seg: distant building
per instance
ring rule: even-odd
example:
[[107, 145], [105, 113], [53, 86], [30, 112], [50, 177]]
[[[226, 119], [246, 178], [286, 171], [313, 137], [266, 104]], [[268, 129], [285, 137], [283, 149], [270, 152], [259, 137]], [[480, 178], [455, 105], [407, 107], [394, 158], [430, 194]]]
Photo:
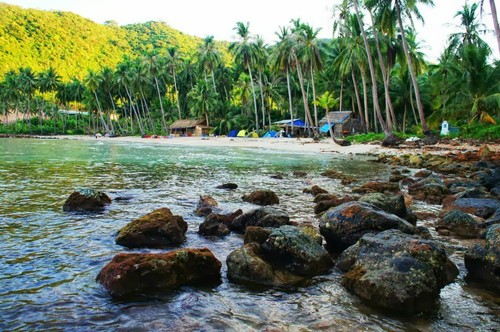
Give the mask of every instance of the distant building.
[[187, 136], [208, 136], [213, 128], [207, 125], [206, 120], [201, 119], [193, 120], [186, 119], [184, 120], [178, 120], [173, 123], [169, 126], [170, 132], [172, 135]]
[[[333, 127], [333, 132], [335, 137], [343, 137], [349, 135], [357, 134], [363, 132], [363, 128], [360, 119], [356, 117], [355, 113], [348, 111], [337, 111], [333, 112], [328, 112], [330, 123]], [[326, 115], [320, 122], [320, 132], [324, 134], [329, 134], [328, 121]]]

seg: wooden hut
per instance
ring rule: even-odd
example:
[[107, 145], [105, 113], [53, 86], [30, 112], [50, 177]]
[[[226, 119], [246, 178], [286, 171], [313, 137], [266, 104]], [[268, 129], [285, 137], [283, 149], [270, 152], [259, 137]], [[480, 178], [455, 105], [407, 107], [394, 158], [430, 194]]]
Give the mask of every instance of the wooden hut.
[[181, 120], [177, 120], [169, 126], [170, 132], [172, 135], [187, 136], [208, 136], [212, 128], [213, 127], [207, 126], [206, 120], [202, 119], [194, 120], [185, 119]]
[[[343, 137], [347, 135], [351, 135], [356, 134], [364, 132], [362, 126], [360, 119], [356, 117], [356, 114], [350, 111], [336, 111], [334, 112], [329, 112], [329, 117], [330, 123], [333, 127], [333, 132], [335, 137]], [[326, 115], [320, 122], [320, 132], [327, 134], [329, 133], [328, 122]]]

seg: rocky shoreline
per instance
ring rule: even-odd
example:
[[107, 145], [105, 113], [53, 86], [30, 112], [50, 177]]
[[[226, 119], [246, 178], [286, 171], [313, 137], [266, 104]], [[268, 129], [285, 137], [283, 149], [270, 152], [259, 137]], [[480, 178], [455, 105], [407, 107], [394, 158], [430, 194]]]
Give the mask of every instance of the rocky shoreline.
[[[313, 199], [316, 204], [317, 227], [310, 224], [299, 224], [291, 220], [287, 213], [274, 208], [280, 201], [276, 194], [266, 188], [244, 195], [241, 200], [257, 205], [255, 209], [244, 213], [240, 210], [228, 215], [218, 214], [218, 202], [208, 196], [201, 196], [196, 211], [206, 219], [199, 226], [199, 236], [224, 237], [233, 232], [244, 234], [244, 244], [230, 253], [226, 259], [228, 281], [237, 283], [262, 285], [269, 287], [299, 287], [308, 283], [315, 276], [329, 273], [334, 268], [343, 272], [342, 285], [371, 305], [407, 314], [434, 313], [438, 307], [440, 290], [449, 283], [455, 282], [458, 272], [441, 241], [433, 238], [429, 229], [424, 226], [426, 219], [437, 219], [434, 231], [441, 236], [474, 239], [475, 243], [465, 253], [464, 263], [468, 271], [466, 279], [498, 292], [500, 287], [500, 153], [484, 144], [474, 151], [410, 154], [378, 154], [373, 162], [389, 164], [393, 169], [390, 180], [361, 183], [337, 171], [327, 169], [321, 175], [338, 180], [346, 187], [346, 196], [333, 195], [316, 186], [304, 189], [304, 199]], [[186, 284], [212, 282], [219, 273], [221, 263], [206, 249], [185, 248], [164, 254], [118, 254], [99, 274], [97, 280], [115, 297], [161, 292]], [[162, 208], [133, 221], [119, 231], [116, 242], [128, 248], [159, 248], [174, 249], [185, 242], [186, 226], [182, 216], [173, 216], [169, 209]], [[412, 212], [411, 205], [415, 200], [441, 206], [441, 212], [436, 215]], [[86, 198], [102, 197], [95, 192], [80, 192]], [[238, 184], [220, 184], [220, 190], [230, 190]], [[209, 268], [195, 268], [204, 261]], [[98, 207], [105, 210], [105, 203]]]

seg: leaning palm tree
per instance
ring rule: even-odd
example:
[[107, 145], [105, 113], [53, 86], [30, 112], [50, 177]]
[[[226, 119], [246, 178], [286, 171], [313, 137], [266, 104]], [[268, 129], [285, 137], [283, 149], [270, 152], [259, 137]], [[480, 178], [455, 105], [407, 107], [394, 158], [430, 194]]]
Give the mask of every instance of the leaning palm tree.
[[107, 133], [111, 132], [103, 116], [103, 113], [97, 92], [101, 84], [101, 82], [102, 78], [100, 74], [92, 70], [89, 70], [86, 77], [84, 81], [86, 86], [92, 94], [95, 99], [97, 107], [97, 109], [101, 122], [106, 132]]
[[[490, 7], [492, 14], [493, 24], [498, 47], [500, 53], [500, 27], [498, 19], [498, 15], [496, 7], [495, 0], [489, 0]], [[483, 10], [484, 0], [480, 0], [481, 9], [481, 13]]]
[[155, 83], [158, 99], [160, 104], [162, 127], [163, 131], [167, 133], [167, 127], [165, 118], [165, 114], [163, 106], [162, 97], [160, 90], [159, 82], [158, 77], [160, 74], [160, 70], [162, 65], [161, 63], [161, 59], [158, 55], [154, 54], [149, 54], [143, 57], [143, 63], [148, 73], [153, 79]]
[[230, 44], [229, 49], [235, 56], [237, 60], [239, 60], [247, 70], [250, 78], [252, 90], [254, 106], [256, 128], [258, 131], [259, 126], [256, 96], [251, 67], [255, 62], [256, 55], [256, 51], [255, 44], [251, 41], [249, 27], [249, 23], [245, 24], [241, 22], [237, 22], [234, 29], [237, 33], [241, 41]]
[[170, 47], [167, 51], [167, 56], [166, 60], [169, 71], [172, 76], [174, 83], [174, 87], [176, 98], [177, 103], [177, 107], [179, 119], [182, 118], [180, 106], [179, 95], [176, 72], [176, 67], [177, 67], [180, 60], [180, 54], [177, 47]]

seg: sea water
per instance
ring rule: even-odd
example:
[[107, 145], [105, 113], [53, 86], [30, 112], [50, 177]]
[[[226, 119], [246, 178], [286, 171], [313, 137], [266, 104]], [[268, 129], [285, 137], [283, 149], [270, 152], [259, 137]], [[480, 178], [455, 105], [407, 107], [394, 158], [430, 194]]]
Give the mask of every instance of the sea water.
[[[252, 331], [273, 330], [294, 331], [413, 330], [417, 331], [494, 330], [500, 326], [499, 295], [468, 285], [464, 280], [463, 252], [467, 243], [446, 240], [445, 244], [461, 272], [457, 281], [441, 290], [440, 309], [433, 315], [407, 317], [389, 313], [368, 306], [340, 285], [341, 273], [334, 269], [328, 274], [313, 278], [309, 285], [295, 289], [251, 288], [227, 281], [225, 260], [229, 253], [243, 244], [242, 235], [233, 234], [221, 239], [208, 239], [196, 234], [202, 219], [194, 214], [199, 195], [210, 195], [217, 200], [223, 213], [230, 213], [241, 207], [246, 212], [255, 206], [242, 202], [241, 196], [256, 189], [270, 189], [277, 193], [281, 202], [278, 208], [288, 212], [294, 221], [318, 224], [313, 212], [312, 197], [303, 193], [303, 189], [316, 184], [333, 193], [346, 194], [351, 189], [319, 174], [327, 169], [334, 169], [363, 181], [388, 179], [391, 169], [364, 156], [342, 156], [330, 153], [296, 153], [262, 149], [202, 147], [172, 146], [144, 143], [123, 143], [110, 140], [83, 141], [60, 140], [0, 139], [0, 330], [75, 330], [88, 331], [111, 330], [158, 331]], [[212, 288], [187, 287], [127, 302], [113, 300], [95, 280], [99, 270], [119, 252], [161, 252], [165, 250], [129, 250], [114, 243], [116, 232], [130, 221], [161, 207], [168, 207], [174, 214], [181, 215], [188, 223], [187, 240], [183, 247], [195, 248], [208, 247], [223, 264], [221, 284]], [[93, 188], [107, 193], [114, 201], [104, 212], [96, 214], [63, 213], [62, 206], [66, 198], [77, 188]], [[216, 186], [228, 182], [238, 183], [238, 189], [233, 191], [218, 190]], [[306, 171], [307, 177], [295, 177], [293, 171]], [[418, 209], [437, 208], [419, 204]], [[271, 178], [280, 173], [284, 179]]]

